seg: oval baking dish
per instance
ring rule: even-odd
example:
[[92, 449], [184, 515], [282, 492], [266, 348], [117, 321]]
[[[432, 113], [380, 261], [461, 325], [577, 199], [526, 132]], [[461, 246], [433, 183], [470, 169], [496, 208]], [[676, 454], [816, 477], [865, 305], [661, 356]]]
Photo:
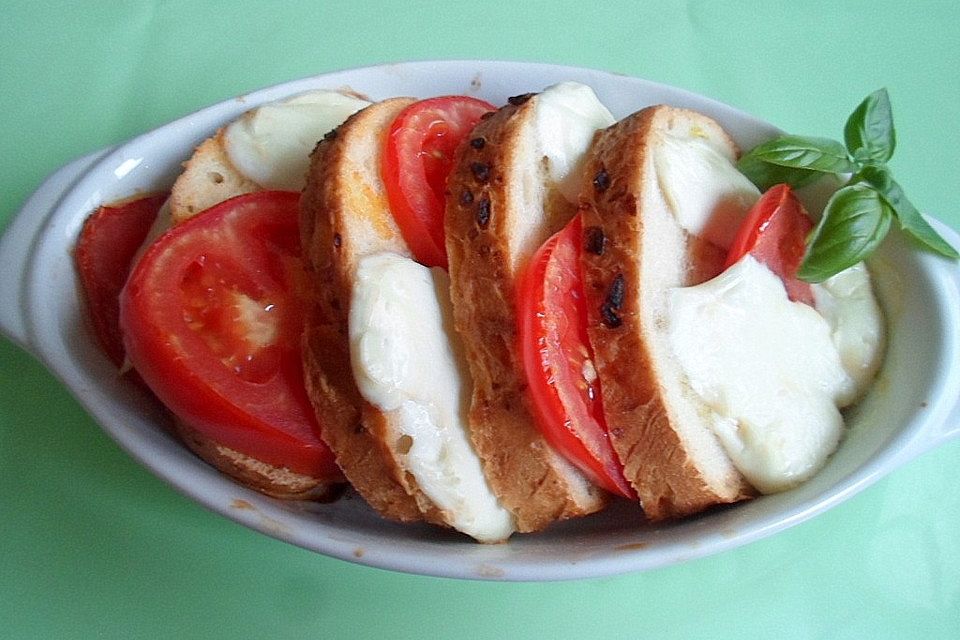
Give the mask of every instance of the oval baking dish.
[[[352, 493], [331, 504], [287, 503], [242, 488], [195, 457], [171, 435], [164, 410], [137, 386], [119, 378], [87, 329], [71, 252], [85, 217], [98, 205], [142, 192], [168, 188], [194, 147], [223, 124], [259, 104], [312, 89], [349, 87], [376, 100], [398, 95], [423, 96], [464, 93], [502, 105], [508, 97], [567, 79], [589, 84], [617, 118], [652, 104], [664, 103], [697, 109], [718, 120], [744, 149], [778, 133], [776, 128], [720, 103], [671, 87], [600, 71], [549, 65], [506, 62], [451, 61], [404, 63], [337, 72], [270, 87], [206, 108], [120, 145], [78, 159], [47, 178], [8, 226], [0, 244], [5, 277], [0, 282], [0, 325], [5, 334], [43, 362], [129, 454], [180, 491], [225, 516], [264, 533], [323, 554], [376, 567], [435, 576], [500, 580], [554, 580], [590, 577], [650, 569], [731, 549], [804, 521], [850, 497], [899, 466], [960, 432], [960, 265], [915, 249], [898, 234], [892, 234], [871, 262], [888, 325], [889, 343], [882, 371], [866, 398], [848, 414], [845, 438], [824, 469], [800, 487], [678, 522], [652, 525], [644, 521], [635, 505], [620, 502], [599, 515], [554, 526], [544, 533], [516, 536], [504, 545], [482, 545], [431, 527], [385, 522]], [[937, 221], [930, 221], [953, 246], [960, 245], [957, 233]]]

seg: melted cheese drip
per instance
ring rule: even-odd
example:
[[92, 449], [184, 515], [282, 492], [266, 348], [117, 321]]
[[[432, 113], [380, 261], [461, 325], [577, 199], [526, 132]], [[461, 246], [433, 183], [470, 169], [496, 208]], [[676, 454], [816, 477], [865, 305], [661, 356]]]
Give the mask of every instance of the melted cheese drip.
[[513, 516], [500, 505], [487, 483], [479, 459], [467, 437], [467, 414], [471, 385], [467, 366], [454, 341], [448, 277], [441, 268], [430, 269], [397, 254], [383, 253], [364, 257], [358, 264], [349, 318], [349, 333], [353, 373], [363, 397], [384, 412], [395, 414], [397, 446], [404, 469], [413, 475], [420, 489], [447, 515], [453, 527], [479, 540], [492, 542], [506, 539], [515, 528]]
[[696, 286], [670, 290], [668, 340], [694, 395], [702, 402], [712, 427], [737, 469], [761, 492], [768, 493], [791, 488], [815, 474], [838, 445], [844, 422], [839, 409], [856, 399], [868, 385], [880, 361], [883, 339], [882, 318], [872, 293], [866, 268], [857, 266], [814, 288], [817, 301], [825, 301], [825, 312], [789, 300], [781, 280], [749, 254], [714, 279]]
[[263, 105], [246, 113], [226, 127], [224, 134], [224, 146], [231, 163], [246, 177], [265, 189], [273, 189], [299, 191], [303, 188], [309, 163], [309, 156], [315, 145], [324, 135], [338, 126], [350, 115], [370, 104], [365, 100], [333, 91], [313, 91], [285, 100]]

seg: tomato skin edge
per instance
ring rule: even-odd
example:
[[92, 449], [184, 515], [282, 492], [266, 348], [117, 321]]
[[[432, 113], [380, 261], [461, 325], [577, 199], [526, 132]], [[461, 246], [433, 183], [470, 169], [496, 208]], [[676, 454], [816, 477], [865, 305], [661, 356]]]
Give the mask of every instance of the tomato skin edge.
[[[170, 311], [167, 324], [157, 318], [157, 309], [169, 300], [169, 290], [176, 286], [156, 287], [159, 277], [181, 277], [172, 263], [184, 258], [166, 256], [165, 252], [176, 251], [179, 240], [188, 245], [197, 236], [229, 214], [233, 207], [256, 206], [266, 202], [296, 213], [300, 194], [289, 192], [255, 192], [220, 203], [169, 231], [149, 247], [132, 273], [120, 296], [120, 315], [124, 344], [130, 360], [141, 377], [165, 406], [188, 427], [209, 440], [271, 465], [332, 482], [342, 481], [342, 476], [329, 449], [319, 436], [319, 427], [303, 386], [303, 373], [299, 363], [299, 340], [287, 349], [296, 360], [296, 371], [287, 367], [277, 373], [283, 379], [260, 385], [237, 386], [253, 402], [270, 396], [270, 389], [280, 396], [273, 408], [268, 402], [254, 407], [254, 413], [237, 406], [235, 400], [223, 395], [199, 371], [210, 373], [211, 368], [177, 346], [184, 342], [196, 346], [198, 339], [186, 333], [178, 335], [172, 331], [169, 321], [178, 311]], [[255, 412], [274, 409], [284, 411], [284, 407], [299, 407], [294, 411], [301, 426], [283, 423], [271, 424]]]
[[[447, 95], [419, 100], [409, 105], [400, 112], [391, 124], [386, 134], [380, 168], [390, 209], [404, 239], [417, 261], [429, 267], [438, 266], [446, 269], [448, 265], [443, 222], [446, 197], [446, 180], [453, 167], [456, 150], [484, 113], [496, 110], [493, 105], [477, 98], [461, 95]], [[442, 130], [442, 134], [433, 137], [431, 127]]]
[[[448, 269], [448, 263], [445, 246], [438, 245], [427, 225], [412, 213], [413, 207], [400, 192], [399, 188], [387, 187], [387, 194], [391, 211], [400, 228], [402, 237], [417, 261], [428, 266], [438, 266], [444, 269]], [[399, 185], [401, 181], [400, 153], [395, 135], [392, 131], [388, 136], [382, 161], [383, 180], [386, 185]], [[398, 213], [406, 218], [402, 224], [398, 218]]]
[[168, 194], [166, 192], [141, 196], [129, 200], [100, 206], [85, 220], [74, 251], [74, 260], [94, 334], [102, 350], [118, 368], [123, 366], [125, 355], [119, 323], [119, 295], [131, 270], [134, 257], [147, 236]]
[[792, 188], [786, 184], [777, 184], [768, 189], [749, 211], [738, 229], [727, 255], [723, 269], [727, 269], [748, 253], [765, 265], [781, 279], [790, 300], [815, 306], [813, 291], [810, 284], [797, 278], [797, 272], [802, 261], [808, 234], [812, 231], [813, 223]]
[[[577, 274], [572, 285], [580, 288], [579, 295], [582, 300], [582, 279], [579, 255], [582, 238], [580, 219], [577, 215], [566, 228], [546, 241], [534, 255], [518, 279], [518, 340], [531, 408], [538, 430], [551, 445], [596, 484], [613, 494], [636, 500], [636, 494], [623, 474], [623, 467], [610, 442], [602, 409], [602, 392], [596, 380], [596, 398], [592, 410], [580, 394], [568, 388], [563, 394], [560, 390], [564, 382], [576, 377], [563, 375], [556, 362], [546, 362], [552, 337], [541, 334], [553, 326], [543, 305], [547, 269], [558, 245], [563, 242], [574, 247], [573, 271]], [[583, 308], [572, 321], [578, 324], [582, 342], [579, 346], [586, 349], [592, 361], [592, 351], [586, 338], [586, 314]], [[549, 354], [555, 357], [560, 353], [560, 343], [556, 342], [557, 349]]]

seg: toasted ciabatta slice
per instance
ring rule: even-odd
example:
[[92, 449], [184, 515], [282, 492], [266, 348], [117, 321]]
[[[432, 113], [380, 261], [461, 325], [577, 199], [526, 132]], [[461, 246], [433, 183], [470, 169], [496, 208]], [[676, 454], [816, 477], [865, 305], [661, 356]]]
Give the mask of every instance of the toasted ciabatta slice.
[[756, 200], [756, 190], [732, 169], [739, 149], [715, 121], [696, 112], [658, 105], [632, 115], [597, 136], [584, 172], [581, 199], [585, 245], [583, 260], [589, 336], [602, 389], [604, 411], [614, 447], [624, 464], [626, 477], [635, 487], [647, 516], [653, 520], [690, 514], [716, 504], [738, 501], [755, 493], [727, 456], [692, 395], [665, 338], [668, 290], [699, 283], [719, 273], [736, 223]]
[[170, 211], [174, 224], [179, 223], [216, 204], [237, 195], [267, 189], [300, 191], [303, 186], [310, 152], [318, 140], [353, 113], [370, 104], [364, 97], [350, 90], [315, 90], [256, 107], [218, 130], [198, 146], [171, 189]]
[[322, 502], [331, 501], [343, 492], [344, 482], [333, 482], [269, 464], [209, 439], [179, 420], [174, 420], [174, 427], [181, 440], [200, 458], [221, 472], [246, 486], [266, 495], [287, 500], [308, 500]]
[[[471, 434], [489, 481], [503, 504], [515, 514], [519, 531], [536, 531], [559, 519], [585, 515], [603, 508], [609, 496], [589, 481], [548, 444], [535, 425], [517, 343], [517, 277], [537, 248], [571, 219], [576, 207], [560, 193], [561, 184], [553, 182], [551, 162], [562, 160], [545, 151], [544, 133], [564, 136], [561, 108], [548, 114], [562, 119], [549, 121], [550, 132], [545, 132], [539, 109], [552, 106], [540, 102], [568, 97], [545, 94], [518, 96], [488, 119], [480, 122], [460, 150], [458, 162], [448, 179], [446, 237], [456, 329], [462, 337], [474, 384], [469, 418]], [[585, 149], [595, 127], [587, 130], [582, 142]], [[582, 86], [565, 88], [577, 91], [592, 91]]]
[[[162, 208], [145, 244], [144, 248], [172, 225], [180, 224], [198, 213], [235, 196], [270, 188], [300, 189], [305, 179], [309, 151], [320, 138], [349, 115], [370, 102], [350, 91], [320, 91], [306, 93], [255, 108], [220, 129], [197, 147], [173, 186], [169, 198]], [[269, 464], [206, 438], [176, 419], [175, 428], [182, 441], [198, 456], [212, 466], [245, 485], [262, 493], [283, 499], [328, 500], [339, 494], [343, 485]], [[248, 177], [232, 160], [228, 149], [231, 140], [247, 163], [259, 161], [263, 165], [247, 172], [257, 173], [258, 181]]]
[[197, 147], [189, 160], [183, 164], [184, 170], [176, 180], [171, 190], [170, 201], [170, 213], [174, 224], [179, 224], [200, 212], [212, 206], [235, 196], [260, 190], [261, 186], [241, 173], [231, 161], [226, 152], [224, 142], [224, 127]]
[[[516, 530], [514, 518], [492, 491], [470, 439], [466, 417], [470, 379], [457, 334], [453, 331], [449, 278], [440, 266], [430, 269], [414, 260], [391, 211], [380, 169], [391, 124], [412, 101], [397, 99], [371, 106], [347, 121], [332, 137], [318, 145], [301, 201], [304, 253], [318, 280], [319, 300], [307, 322], [305, 354], [308, 388], [324, 426], [324, 437], [335, 452], [339, 464], [358, 492], [383, 514], [399, 520], [410, 518], [408, 501], [400, 503], [394, 495], [404, 491], [427, 521], [448, 526], [487, 543], [504, 541]], [[475, 116], [491, 107], [480, 102]], [[332, 425], [330, 415], [338, 416]]]
[[306, 320], [303, 351], [307, 390], [323, 428], [323, 436], [351, 484], [370, 505], [387, 518], [402, 521], [428, 520], [442, 524], [442, 515], [418, 488], [413, 478], [402, 470], [390, 418], [363, 398], [352, 373], [348, 325], [351, 300], [358, 264], [362, 257], [385, 252], [411, 257], [392, 215], [378, 167], [388, 128], [399, 113], [415, 100], [394, 97], [361, 110], [319, 143], [313, 153], [301, 204], [301, 235], [307, 272], [319, 285]]

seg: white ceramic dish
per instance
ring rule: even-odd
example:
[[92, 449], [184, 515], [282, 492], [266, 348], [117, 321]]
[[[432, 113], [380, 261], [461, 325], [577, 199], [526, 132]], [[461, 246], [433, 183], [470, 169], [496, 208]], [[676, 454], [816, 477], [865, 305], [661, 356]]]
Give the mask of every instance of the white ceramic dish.
[[[645, 523], [634, 505], [622, 503], [596, 516], [556, 526], [541, 534], [516, 536], [504, 545], [484, 546], [428, 526], [399, 526], [382, 520], [353, 495], [327, 506], [284, 503], [241, 488], [193, 456], [165, 429], [166, 415], [152, 399], [119, 378], [95, 345], [84, 319], [70, 251], [84, 219], [95, 206], [143, 191], [168, 187], [194, 146], [223, 124], [255, 105], [314, 88], [351, 87], [376, 99], [399, 95], [474, 94], [500, 105], [509, 96], [539, 89], [563, 79], [589, 83], [617, 118], [659, 101], [698, 109], [718, 119], [745, 149], [776, 133], [773, 127], [719, 103], [674, 88], [599, 71], [527, 63], [452, 61], [397, 64], [327, 74], [264, 89], [209, 107], [122, 144], [79, 159], [62, 168], [41, 185], [10, 224], [0, 244], [0, 326], [8, 336], [31, 352], [55, 373], [105, 429], [131, 455], [182, 492], [227, 517], [272, 536], [330, 556], [377, 567], [427, 575], [498, 580], [558, 580], [607, 575], [660, 567], [739, 546], [803, 521], [843, 501], [902, 464], [960, 432], [960, 267], [955, 263], [913, 250], [895, 233], [872, 263], [889, 323], [890, 342], [884, 368], [870, 395], [849, 415], [849, 432], [837, 453], [815, 478], [795, 490], [759, 499], [681, 522], [655, 526]], [[937, 229], [955, 246], [960, 245], [957, 233], [936, 222]]]

